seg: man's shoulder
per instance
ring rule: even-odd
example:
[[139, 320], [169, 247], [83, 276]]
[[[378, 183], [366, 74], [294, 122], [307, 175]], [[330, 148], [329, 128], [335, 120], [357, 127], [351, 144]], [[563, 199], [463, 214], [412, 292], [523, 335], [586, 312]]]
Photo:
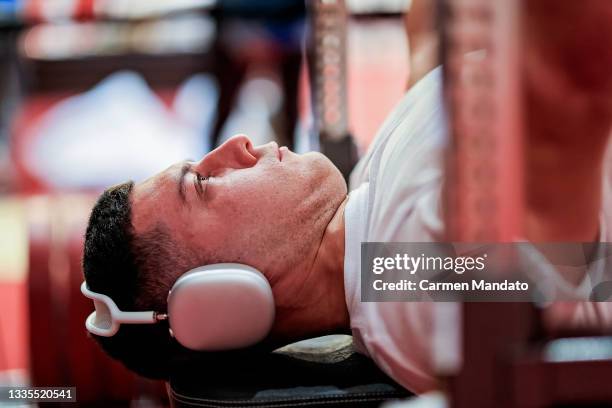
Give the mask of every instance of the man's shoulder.
[[[401, 184], [408, 185], [420, 184], [432, 177], [421, 177], [426, 173], [439, 178], [443, 166], [442, 153], [447, 143], [447, 126], [442, 94], [442, 75], [441, 68], [436, 68], [422, 80], [409, 92], [402, 102], [404, 106], [398, 114], [395, 124], [390, 130], [378, 164], [377, 175], [378, 182], [385, 184], [401, 176]], [[399, 183], [393, 183], [396, 187]]]
[[390, 140], [397, 144], [415, 144], [427, 146], [438, 146], [444, 143], [446, 136], [446, 121], [443, 100], [443, 91], [442, 68], [438, 67], [428, 74], [409, 91], [400, 103], [402, 108], [395, 113], [394, 127], [390, 130]]
[[369, 181], [369, 196], [368, 241], [408, 240], [412, 237], [420, 237], [425, 241], [433, 239], [442, 228], [442, 222], [438, 212], [444, 165], [443, 154], [446, 143], [447, 128], [442, 99], [442, 73], [439, 67], [427, 76], [412, 89], [402, 101], [402, 105], [394, 113], [387, 123], [386, 133], [378, 136], [384, 137], [370, 153], [368, 164], [366, 176], [362, 181]]
[[[445, 127], [442, 112], [443, 108], [442, 89], [442, 69], [439, 67], [433, 70], [409, 90], [405, 94], [386, 118], [365, 154], [358, 163], [350, 177], [350, 189], [356, 188], [362, 183], [369, 180], [372, 170], [372, 166], [379, 167], [388, 162], [374, 159], [377, 157], [398, 148], [398, 144], [413, 144], [418, 142], [418, 136], [423, 136], [426, 132], [433, 135], [428, 142], [444, 139]], [[422, 129], [428, 126], [432, 129]], [[437, 121], [435, 116], [439, 117]]]

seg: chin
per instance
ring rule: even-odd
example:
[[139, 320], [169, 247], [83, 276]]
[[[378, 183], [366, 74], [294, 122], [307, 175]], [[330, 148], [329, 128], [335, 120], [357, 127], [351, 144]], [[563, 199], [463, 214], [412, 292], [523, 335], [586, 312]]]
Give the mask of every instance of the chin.
[[321, 176], [319, 184], [324, 191], [324, 193], [330, 205], [335, 209], [343, 202], [347, 194], [347, 187], [345, 179], [339, 170], [327, 157], [320, 153], [316, 153], [320, 172]]
[[329, 174], [328, 175], [329, 182], [333, 187], [333, 191], [337, 193], [337, 197], [338, 197], [341, 203], [344, 199], [347, 193], [347, 185], [343, 175], [340, 171], [328, 158], [324, 156], [325, 160], [328, 164], [327, 169]]
[[338, 168], [324, 155], [318, 152], [310, 152], [303, 156], [311, 156], [311, 160], [313, 161], [313, 167], [315, 167], [317, 172], [325, 184], [329, 184], [334, 190], [339, 192], [342, 197], [347, 194], [347, 187], [344, 178]]

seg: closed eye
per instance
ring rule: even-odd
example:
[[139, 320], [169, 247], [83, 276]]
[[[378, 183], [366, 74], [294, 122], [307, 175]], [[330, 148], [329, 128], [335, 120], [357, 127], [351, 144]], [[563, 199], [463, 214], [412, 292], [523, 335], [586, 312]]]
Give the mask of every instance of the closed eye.
[[195, 174], [194, 181], [194, 187], [196, 190], [201, 199], [204, 195], [205, 191], [205, 187], [203, 187], [203, 182], [207, 181], [210, 177], [205, 177], [200, 174], [196, 172]]

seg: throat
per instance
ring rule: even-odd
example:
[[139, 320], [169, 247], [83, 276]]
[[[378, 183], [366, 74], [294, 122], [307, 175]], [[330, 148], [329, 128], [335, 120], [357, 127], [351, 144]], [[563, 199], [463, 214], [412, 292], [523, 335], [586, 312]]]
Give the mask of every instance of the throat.
[[326, 228], [310, 272], [310, 282], [305, 283], [311, 286], [312, 298], [316, 303], [313, 307], [318, 319], [331, 331], [348, 329], [349, 325], [349, 319], [344, 292], [344, 268], [345, 246], [345, 231], [344, 212], [348, 197], [346, 197], [339, 207]]

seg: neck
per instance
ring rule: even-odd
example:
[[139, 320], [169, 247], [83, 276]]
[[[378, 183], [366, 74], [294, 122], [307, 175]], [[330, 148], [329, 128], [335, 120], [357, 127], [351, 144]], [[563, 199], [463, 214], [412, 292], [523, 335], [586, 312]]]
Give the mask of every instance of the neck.
[[290, 296], [282, 303], [277, 303], [277, 316], [275, 324], [276, 339], [282, 342], [299, 340], [328, 334], [349, 332], [349, 318], [344, 295], [344, 255], [345, 251], [344, 242], [345, 237], [344, 214], [347, 197], [343, 202], [339, 205], [325, 229], [318, 246], [313, 251], [313, 256], [304, 255], [304, 265], [297, 266], [291, 274], [283, 274], [287, 279], [277, 281], [272, 289], [284, 295], [280, 297]]
[[310, 271], [313, 288], [317, 302], [317, 309], [320, 321], [325, 326], [332, 331], [345, 330], [349, 328], [349, 316], [345, 300], [344, 285], [345, 230], [344, 212], [348, 199], [348, 195], [340, 205], [326, 228]]

